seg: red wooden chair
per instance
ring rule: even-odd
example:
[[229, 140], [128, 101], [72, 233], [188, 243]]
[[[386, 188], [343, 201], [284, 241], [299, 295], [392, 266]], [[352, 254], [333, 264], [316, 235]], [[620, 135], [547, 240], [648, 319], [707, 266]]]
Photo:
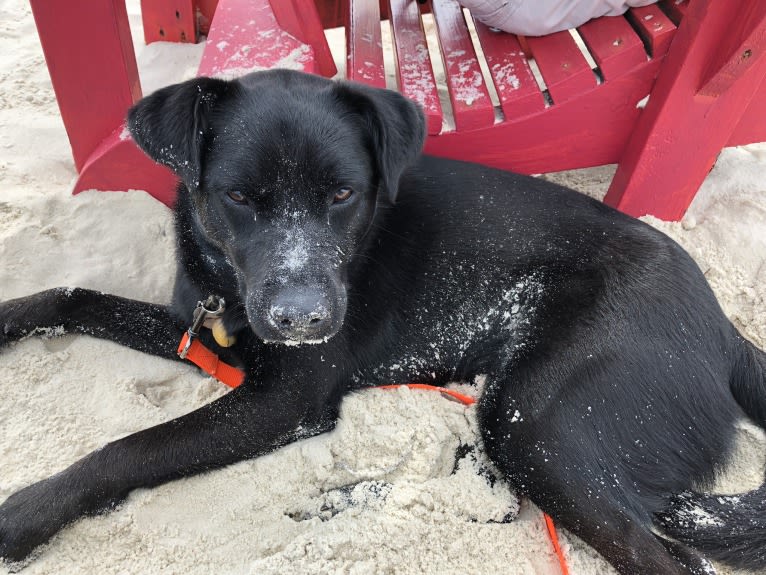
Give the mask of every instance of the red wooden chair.
[[[628, 12], [625, 17], [595, 19], [576, 30], [584, 45], [582, 51], [569, 32], [529, 39], [492, 31], [467, 17], [454, 0], [431, 0], [428, 7], [435, 23], [449, 99], [440, 100], [423, 29], [423, 15], [415, 0], [387, 0], [383, 12], [391, 24], [399, 90], [424, 105], [429, 132], [427, 152], [533, 174], [610, 163], [620, 164], [605, 201], [633, 215], [652, 214], [663, 219], [680, 219], [722, 147], [766, 140], [766, 3], [749, 0], [672, 0]], [[74, 190], [142, 188], [169, 204], [173, 196], [173, 176], [144, 158], [127, 137], [121, 124], [127, 107], [141, 95], [123, 0], [101, 0], [63, 8], [44, 0], [30, 0], [80, 176]], [[331, 76], [336, 70], [324, 36], [321, 14], [339, 14], [346, 25], [348, 78], [383, 87], [385, 83], [378, 0], [142, 0], [146, 39], [193, 40], [200, 29], [210, 27], [199, 74], [236, 75], [250, 70], [286, 66]], [[477, 52], [469, 32], [474, 25], [480, 48]], [[478, 62], [484, 58], [488, 72], [485, 77]]]

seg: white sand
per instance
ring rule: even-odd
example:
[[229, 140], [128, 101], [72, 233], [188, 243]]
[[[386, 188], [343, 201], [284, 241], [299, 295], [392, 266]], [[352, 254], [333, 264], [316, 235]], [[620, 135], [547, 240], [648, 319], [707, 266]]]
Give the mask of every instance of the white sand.
[[[470, 458], [452, 475], [455, 447], [477, 440], [473, 411], [431, 393], [372, 391], [346, 401], [338, 431], [290, 446], [273, 455], [133, 495], [113, 514], [80, 521], [57, 536], [24, 573], [184, 573], [362, 573], [558, 573], [539, 512], [525, 502], [513, 523], [496, 523], [517, 510], [517, 501], [501, 481], [491, 489]], [[166, 302], [171, 291], [173, 233], [168, 210], [142, 192], [68, 195], [75, 173], [27, 2], [20, 0], [0, 1], [0, 300], [59, 285], [90, 287], [140, 299]], [[0, 355], [0, 501], [19, 488], [56, 472], [106, 442], [194, 409], [224, 393], [220, 385], [187, 366], [151, 357], [87, 337], [68, 336], [51, 340], [31, 339], [13, 346]], [[653, 223], [685, 245], [705, 271], [729, 316], [761, 347], [766, 342], [766, 145], [725, 151], [683, 223]], [[139, 55], [147, 89], [193, 74], [200, 48], [156, 45]], [[723, 485], [725, 491], [748, 489], [759, 483], [764, 463], [764, 436], [757, 428], [743, 424], [742, 442]], [[613, 572], [589, 547], [563, 532], [563, 544], [573, 574]], [[612, 169], [602, 168], [554, 176], [588, 193], [603, 194]], [[140, 25], [135, 2], [130, 3], [131, 23]], [[359, 483], [347, 493], [332, 490]]]

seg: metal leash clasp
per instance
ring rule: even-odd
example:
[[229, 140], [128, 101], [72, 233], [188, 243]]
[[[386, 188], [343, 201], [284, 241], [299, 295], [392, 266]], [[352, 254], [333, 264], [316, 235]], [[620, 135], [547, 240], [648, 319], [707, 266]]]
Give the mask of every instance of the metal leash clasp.
[[193, 340], [199, 336], [199, 332], [202, 327], [206, 327], [210, 328], [215, 320], [221, 317], [225, 309], [225, 299], [211, 294], [205, 301], [198, 301], [194, 311], [192, 324], [187, 331], [187, 340], [184, 346], [178, 354], [180, 358], [185, 359], [191, 346]]

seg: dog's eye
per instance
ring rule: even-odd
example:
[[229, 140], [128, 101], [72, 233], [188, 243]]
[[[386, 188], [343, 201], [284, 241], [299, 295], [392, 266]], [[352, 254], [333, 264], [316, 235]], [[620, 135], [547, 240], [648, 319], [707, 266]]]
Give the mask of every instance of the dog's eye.
[[341, 203], [347, 201], [353, 194], [353, 190], [349, 187], [341, 187], [335, 194], [333, 199], [333, 203]]
[[247, 199], [243, 193], [238, 191], [228, 191], [227, 194], [228, 198], [233, 202], [237, 204], [247, 204]]

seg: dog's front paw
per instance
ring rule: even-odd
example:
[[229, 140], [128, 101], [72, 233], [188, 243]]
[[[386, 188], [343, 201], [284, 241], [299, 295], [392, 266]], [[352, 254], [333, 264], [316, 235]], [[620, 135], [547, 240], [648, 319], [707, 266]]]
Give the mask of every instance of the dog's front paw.
[[13, 319], [10, 307], [7, 302], [0, 302], [0, 348], [3, 348], [13, 341], [20, 339], [19, 327]]
[[22, 304], [24, 300], [18, 299], [2, 302], [0, 302], [0, 349], [6, 346], [12, 342], [17, 341], [30, 334], [25, 317], [26, 310]]
[[27, 487], [15, 493], [0, 505], [0, 557], [7, 562], [20, 562], [26, 559], [35, 548], [47, 541], [63, 527], [77, 518], [83, 513], [80, 507], [68, 493], [62, 493], [56, 480], [58, 475]]
[[49, 337], [63, 335], [68, 312], [73, 308], [81, 305], [83, 290], [64, 288], [55, 288], [27, 296], [0, 302], [0, 348], [33, 334]]

